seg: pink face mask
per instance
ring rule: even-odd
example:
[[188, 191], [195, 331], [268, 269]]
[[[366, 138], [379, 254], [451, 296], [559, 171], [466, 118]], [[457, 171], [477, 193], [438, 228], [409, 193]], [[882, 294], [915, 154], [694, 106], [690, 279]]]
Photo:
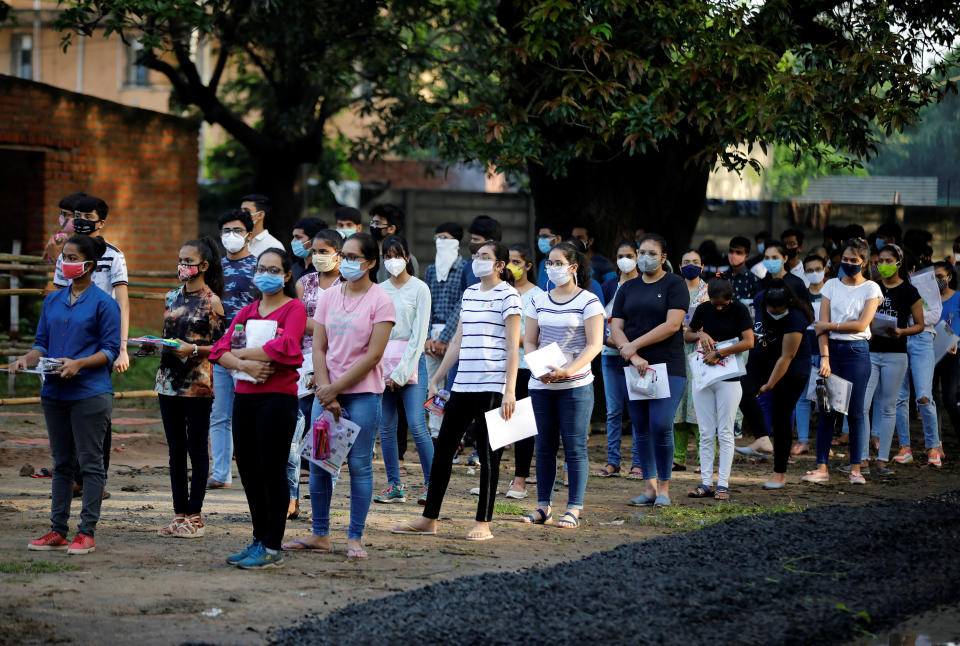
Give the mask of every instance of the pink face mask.
[[197, 276], [199, 273], [199, 265], [194, 265], [178, 264], [178, 277], [181, 282], [186, 282]]
[[64, 276], [67, 279], [73, 280], [79, 278], [85, 274], [85, 266], [88, 261], [74, 263], [66, 262], [61, 263], [61, 269]]

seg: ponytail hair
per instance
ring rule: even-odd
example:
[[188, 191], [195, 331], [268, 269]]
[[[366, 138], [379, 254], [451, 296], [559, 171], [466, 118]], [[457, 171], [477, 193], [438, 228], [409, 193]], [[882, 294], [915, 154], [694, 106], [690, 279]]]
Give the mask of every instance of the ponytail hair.
[[224, 278], [219, 249], [216, 242], [211, 237], [206, 237], [202, 239], [196, 239], [185, 242], [183, 246], [189, 246], [196, 249], [202, 261], [208, 262], [208, 268], [204, 273], [204, 280], [206, 284], [218, 297], [222, 298], [224, 291]]
[[570, 264], [577, 264], [578, 266], [575, 276], [578, 285], [588, 290], [590, 286], [591, 274], [590, 262], [585, 253], [569, 242], [562, 242], [550, 250], [550, 253], [557, 251], [561, 253], [566, 261]]
[[480, 248], [489, 247], [493, 253], [496, 262], [504, 262], [504, 267], [500, 271], [498, 275], [501, 280], [513, 286], [514, 282], [514, 277], [512, 273], [507, 267], [509, 263], [509, 247], [505, 244], [499, 241], [489, 240], [481, 244]]

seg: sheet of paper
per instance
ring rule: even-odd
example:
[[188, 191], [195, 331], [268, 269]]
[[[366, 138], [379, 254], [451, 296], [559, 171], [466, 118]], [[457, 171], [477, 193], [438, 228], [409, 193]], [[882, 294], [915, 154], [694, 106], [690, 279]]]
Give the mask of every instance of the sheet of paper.
[[531, 397], [518, 400], [513, 414], [509, 420], [503, 420], [499, 407], [485, 413], [489, 443], [492, 450], [497, 450], [511, 443], [533, 436], [537, 434], [536, 420], [534, 415]]
[[[925, 323], [933, 325], [939, 317], [942, 310], [942, 303], [940, 299], [940, 294], [933, 267], [928, 267], [913, 273], [910, 277], [910, 282], [919, 292], [924, 312]], [[934, 311], [936, 314], [936, 319], [930, 320]]]
[[[243, 327], [246, 334], [246, 348], [260, 348], [276, 336], [278, 325], [277, 321], [259, 319], [247, 320]], [[231, 372], [235, 378], [256, 384], [256, 379], [242, 371], [235, 370]]]
[[879, 313], [876, 313], [872, 323], [872, 333], [880, 337], [891, 338], [888, 332], [897, 329], [897, 321], [896, 317], [891, 316]]
[[[852, 394], [852, 383], [831, 373], [831, 375], [826, 382], [827, 389], [830, 399], [832, 409], [836, 412], [846, 415], [848, 411], [850, 399]], [[812, 401], [816, 401], [816, 382], [818, 378], [818, 368], [812, 368], [808, 382], [807, 391], [805, 399]]]
[[[652, 364], [648, 367], [652, 369], [657, 373], [656, 389], [656, 393], [652, 398], [643, 394], [637, 393], [628, 387], [628, 399], [633, 400], [663, 399], [670, 397], [670, 391], [666, 363]], [[624, 374], [628, 384], [630, 383], [629, 376], [627, 371], [631, 370], [636, 371], [635, 367], [631, 365], [624, 367]]]
[[332, 414], [328, 411], [324, 411], [321, 415], [330, 425], [330, 430], [334, 439], [330, 446], [330, 456], [325, 459], [319, 459], [313, 455], [313, 434], [312, 423], [300, 443], [298, 449], [298, 454], [332, 474], [336, 474], [345, 462], [360, 430], [359, 426], [343, 417], [339, 421], [335, 421]]
[[298, 370], [299, 377], [298, 380], [298, 391], [297, 396], [300, 398], [313, 393], [307, 386], [313, 375], [313, 371], [312, 352], [306, 352], [304, 355], [304, 360], [301, 366]]
[[[704, 355], [695, 350], [690, 356], [688, 360], [690, 371], [690, 376], [693, 380], [694, 389], [701, 390], [717, 382], [742, 376], [746, 374], [745, 364], [740, 355], [730, 355], [723, 359], [724, 365], [707, 365], [703, 360]], [[717, 348], [724, 348], [737, 344], [738, 338], [716, 343]]]
[[558, 344], [554, 342], [538, 350], [525, 354], [525, 359], [533, 376], [538, 378], [552, 371], [548, 366], [560, 367], [566, 364], [566, 359]]
[[946, 321], [940, 320], [935, 327], [936, 334], [934, 338], [934, 358], [936, 364], [946, 355], [949, 350], [955, 346], [960, 338], [947, 324]]

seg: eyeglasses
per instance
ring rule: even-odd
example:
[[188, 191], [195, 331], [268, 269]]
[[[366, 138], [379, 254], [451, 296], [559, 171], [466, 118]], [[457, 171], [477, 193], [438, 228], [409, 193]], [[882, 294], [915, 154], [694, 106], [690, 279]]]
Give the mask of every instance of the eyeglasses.
[[346, 261], [353, 262], [363, 262], [367, 260], [367, 258], [363, 256], [352, 254], [341, 254], [342, 259]]
[[495, 260], [495, 259], [486, 254], [480, 255], [482, 254], [473, 254], [472, 257], [473, 260]]
[[66, 219], [72, 219], [76, 213], [73, 211], [66, 210], [64, 209], [60, 209], [58, 213], [58, 217]]
[[242, 209], [244, 213], [251, 216], [251, 217], [258, 214], [264, 212], [261, 210], [255, 211], [251, 211], [247, 209]]
[[74, 211], [74, 217], [94, 222], [99, 221], [99, 217], [96, 213], [92, 212], [88, 212]]
[[385, 228], [390, 225], [386, 224], [388, 223], [383, 223], [371, 221], [370, 226], [372, 228], [380, 229]]
[[701, 266], [699, 262], [695, 260], [682, 260], [681, 262], [681, 266], [685, 266], [692, 265]]
[[435, 235], [433, 237], [434, 241], [439, 240], [452, 240], [456, 239], [451, 236], [445, 236], [437, 234], [433, 234]]
[[554, 234], [538, 234], [538, 238], [541, 239], [552, 239], [556, 237]]
[[543, 265], [548, 268], [564, 268], [572, 266], [561, 261], [552, 261], [546, 260]]
[[651, 250], [643, 251], [645, 250], [638, 250], [638, 256], [645, 256], [653, 258], [661, 258], [662, 252], [655, 251]]
[[257, 266], [254, 273], [259, 274], [268, 273], [272, 275], [279, 275], [284, 273], [283, 267], [270, 266], [272, 267]]
[[235, 227], [233, 228], [224, 228], [221, 230], [222, 234], [238, 234], [244, 237], [247, 233], [246, 229], [241, 227]]

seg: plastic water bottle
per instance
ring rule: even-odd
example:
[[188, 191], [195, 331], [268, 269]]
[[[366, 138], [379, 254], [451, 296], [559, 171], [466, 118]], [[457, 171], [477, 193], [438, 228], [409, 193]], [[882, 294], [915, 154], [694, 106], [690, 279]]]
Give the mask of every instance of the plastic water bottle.
[[816, 381], [816, 395], [817, 411], [821, 413], [826, 413], [831, 412], [832, 409], [825, 379], [819, 376]]
[[236, 325], [231, 337], [231, 349], [241, 349], [246, 347], [246, 333], [242, 324]]

